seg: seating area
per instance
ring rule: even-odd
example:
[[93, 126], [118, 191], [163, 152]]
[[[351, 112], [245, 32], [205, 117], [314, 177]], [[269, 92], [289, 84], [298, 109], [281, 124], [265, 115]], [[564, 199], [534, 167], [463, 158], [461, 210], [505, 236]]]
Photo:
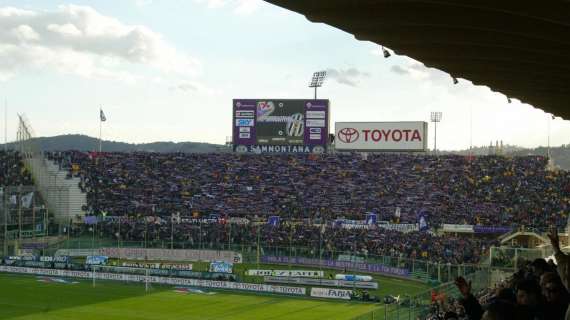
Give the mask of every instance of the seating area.
[[20, 153], [15, 151], [10, 150], [6, 151], [1, 149], [0, 154], [0, 187], [15, 186], [27, 186], [33, 184], [31, 177], [29, 173], [24, 167]]
[[564, 225], [570, 206], [570, 173], [565, 171], [546, 171], [546, 158], [533, 156], [512, 158], [497, 156], [489, 156], [470, 158], [456, 155], [434, 156], [402, 154], [387, 154], [371, 155], [366, 161], [356, 154], [323, 155], [318, 157], [302, 155], [241, 155], [229, 153], [208, 154], [110, 153], [97, 154], [70, 151], [61, 153], [48, 153], [48, 157], [73, 174], [81, 178], [80, 188], [87, 193], [88, 202], [87, 213], [93, 215], [146, 215], [169, 216], [176, 212], [183, 216], [217, 214], [230, 217], [242, 217], [275, 215], [294, 218], [320, 218], [329, 220], [341, 217], [360, 220], [367, 211], [379, 214], [379, 220], [392, 221], [396, 210], [400, 212], [399, 223], [416, 223], [418, 211], [427, 212], [431, 225], [450, 224], [462, 224], [496, 226], [531, 226], [543, 229], [551, 224]]

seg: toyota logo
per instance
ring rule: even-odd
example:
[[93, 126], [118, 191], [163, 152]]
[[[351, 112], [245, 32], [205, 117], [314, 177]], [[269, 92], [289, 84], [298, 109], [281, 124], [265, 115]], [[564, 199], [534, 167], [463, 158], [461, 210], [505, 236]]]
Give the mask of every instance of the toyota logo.
[[338, 133], [338, 138], [341, 142], [346, 143], [352, 143], [359, 139], [359, 131], [353, 128], [342, 128]]

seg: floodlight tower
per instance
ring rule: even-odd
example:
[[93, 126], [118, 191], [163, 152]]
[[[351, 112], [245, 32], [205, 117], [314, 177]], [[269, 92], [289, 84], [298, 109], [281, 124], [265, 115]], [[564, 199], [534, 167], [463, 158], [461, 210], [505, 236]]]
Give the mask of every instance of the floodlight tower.
[[320, 72], [315, 72], [312, 77], [309, 87], [314, 88], [314, 98], [316, 101], [317, 97], [317, 88], [322, 86], [327, 76], [327, 72], [325, 71], [318, 71]]
[[435, 131], [434, 138], [434, 154], [437, 154], [437, 123], [442, 121], [442, 112], [431, 112], [431, 122], [435, 123], [434, 124]]

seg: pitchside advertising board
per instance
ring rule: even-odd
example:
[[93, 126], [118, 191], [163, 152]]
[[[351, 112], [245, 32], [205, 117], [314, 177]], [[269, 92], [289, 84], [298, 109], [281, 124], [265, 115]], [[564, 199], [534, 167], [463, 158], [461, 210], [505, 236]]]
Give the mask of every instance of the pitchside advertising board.
[[322, 153], [326, 151], [329, 131], [329, 100], [294, 100], [272, 99], [233, 99], [233, 147], [235, 152], [250, 153]]
[[335, 149], [341, 151], [417, 151], [419, 152], [427, 150], [427, 122], [337, 122], [335, 125]]

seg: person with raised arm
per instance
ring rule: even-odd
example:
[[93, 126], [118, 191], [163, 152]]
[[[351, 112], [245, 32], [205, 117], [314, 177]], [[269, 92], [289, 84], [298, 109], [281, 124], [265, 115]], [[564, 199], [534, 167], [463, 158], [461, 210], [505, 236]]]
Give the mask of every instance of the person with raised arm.
[[[557, 265], [557, 270], [561, 280], [565, 288], [570, 292], [570, 256], [562, 252], [560, 246], [560, 242], [557, 229], [555, 226], [552, 226], [548, 234], [547, 234], [553, 248], [556, 261]], [[570, 320], [570, 307], [566, 312], [565, 320]]]

